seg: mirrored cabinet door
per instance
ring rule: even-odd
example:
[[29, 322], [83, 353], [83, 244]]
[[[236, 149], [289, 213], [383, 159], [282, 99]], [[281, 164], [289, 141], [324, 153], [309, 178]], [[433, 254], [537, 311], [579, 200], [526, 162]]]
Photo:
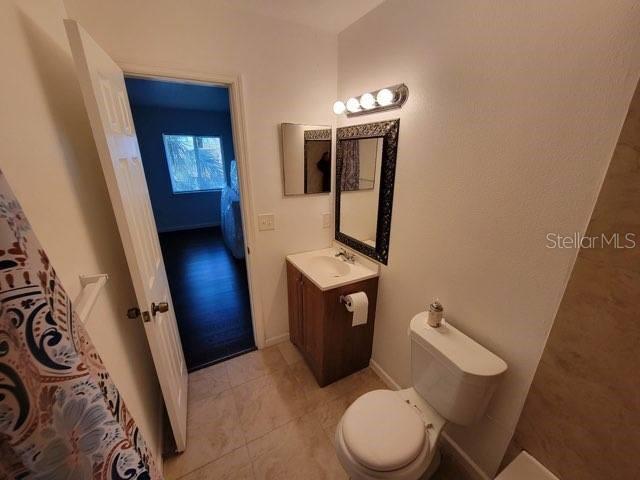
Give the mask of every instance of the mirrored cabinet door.
[[281, 127], [284, 188], [284, 195], [295, 195], [329, 193], [331, 189], [331, 171], [332, 131], [330, 126], [319, 126], [283, 123]]

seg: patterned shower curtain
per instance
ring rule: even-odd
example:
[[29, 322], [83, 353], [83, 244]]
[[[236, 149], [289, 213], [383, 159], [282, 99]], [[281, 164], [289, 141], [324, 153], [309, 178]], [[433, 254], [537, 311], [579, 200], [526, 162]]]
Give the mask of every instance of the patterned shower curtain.
[[341, 174], [340, 185], [341, 191], [353, 191], [359, 189], [360, 166], [359, 157], [359, 140], [355, 139], [348, 140], [341, 140], [337, 143], [340, 150], [339, 154], [341, 159]]
[[140, 432], [74, 311], [68, 296], [3, 176], [0, 171], [0, 479], [73, 480], [96, 479], [120, 480], [161, 478]]

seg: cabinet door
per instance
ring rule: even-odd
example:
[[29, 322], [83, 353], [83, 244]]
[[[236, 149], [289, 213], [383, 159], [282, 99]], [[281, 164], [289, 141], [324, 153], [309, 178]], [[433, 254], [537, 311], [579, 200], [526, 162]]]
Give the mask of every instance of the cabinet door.
[[323, 361], [324, 319], [325, 313], [323, 292], [314, 284], [304, 276], [302, 276], [302, 316], [304, 352], [309, 365], [319, 383], [323, 386]]
[[302, 322], [302, 274], [287, 261], [288, 306], [289, 314], [289, 322], [290, 338], [291, 342], [299, 348], [304, 349], [303, 341]]
[[[374, 329], [377, 295], [378, 278], [374, 278], [353, 284], [337, 288], [325, 293], [325, 316], [324, 325], [326, 342], [323, 349], [324, 361], [323, 369], [326, 381], [331, 382], [348, 375], [368, 366], [371, 355]], [[368, 318], [366, 324], [352, 327], [353, 313], [347, 311], [346, 306], [339, 301], [340, 295], [348, 295], [360, 291], [365, 292], [369, 301]]]

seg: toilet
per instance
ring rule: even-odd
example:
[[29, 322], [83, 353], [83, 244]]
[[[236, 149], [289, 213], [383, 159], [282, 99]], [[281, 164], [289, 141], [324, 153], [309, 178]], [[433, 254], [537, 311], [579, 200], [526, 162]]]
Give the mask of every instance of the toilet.
[[385, 479], [402, 480], [428, 479], [439, 466], [438, 441], [447, 421], [467, 427], [481, 418], [508, 365], [503, 360], [446, 322], [436, 329], [427, 324], [427, 312], [421, 312], [412, 319], [409, 330], [411, 354], [412, 387], [400, 391], [377, 390], [366, 393], [355, 400], [345, 412], [336, 430], [336, 451], [341, 464], [353, 480]]

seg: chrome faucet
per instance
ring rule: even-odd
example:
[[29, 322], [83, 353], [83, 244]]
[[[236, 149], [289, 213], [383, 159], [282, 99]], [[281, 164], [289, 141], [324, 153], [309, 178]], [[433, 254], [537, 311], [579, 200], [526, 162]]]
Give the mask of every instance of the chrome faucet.
[[356, 258], [355, 254], [349, 252], [344, 248], [338, 248], [339, 252], [335, 254], [335, 257], [342, 257], [342, 260], [348, 263], [354, 264], [356, 259]]

